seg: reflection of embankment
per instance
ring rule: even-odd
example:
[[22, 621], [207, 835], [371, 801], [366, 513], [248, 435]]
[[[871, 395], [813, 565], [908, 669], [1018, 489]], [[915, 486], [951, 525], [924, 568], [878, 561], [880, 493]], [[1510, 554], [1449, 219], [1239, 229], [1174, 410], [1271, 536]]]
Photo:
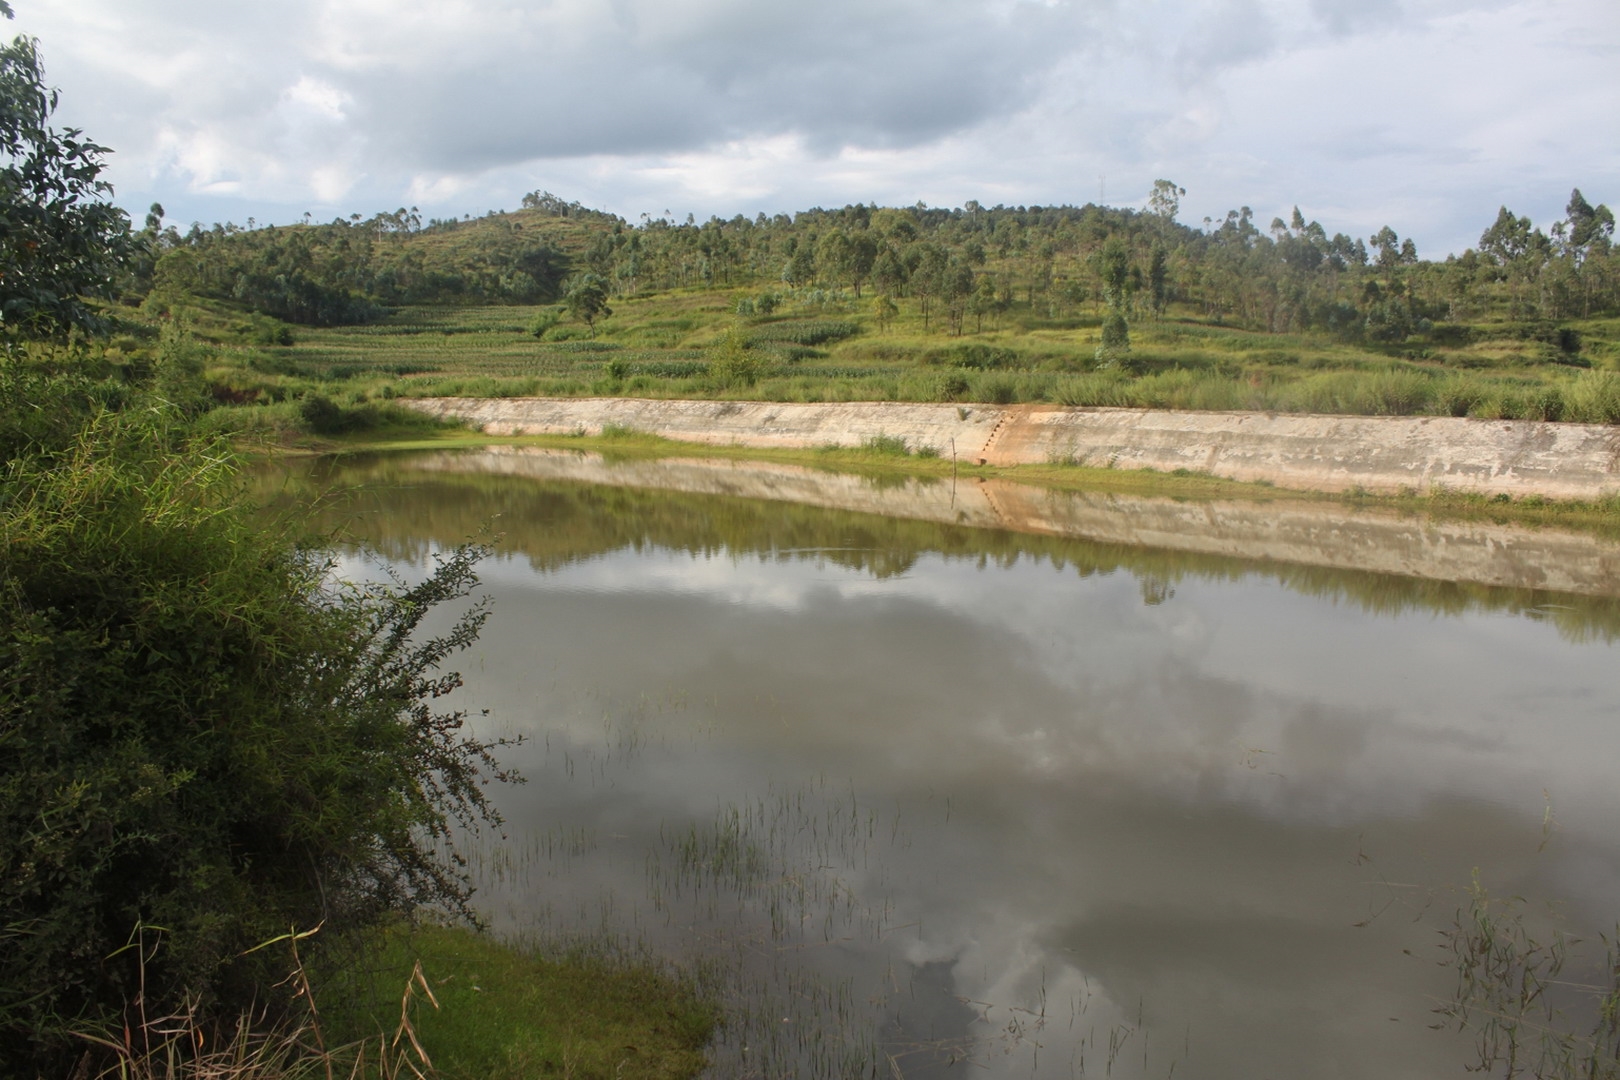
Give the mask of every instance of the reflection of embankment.
[[1337, 504], [1195, 501], [1051, 490], [999, 480], [874, 482], [862, 477], [795, 466], [698, 459], [609, 461], [594, 453], [494, 446], [480, 453], [442, 454], [413, 459], [417, 467], [436, 471], [489, 473], [647, 489], [780, 501], [980, 528], [996, 528], [1115, 544], [1523, 589], [1540, 589], [1597, 596], [1620, 596], [1620, 547], [1585, 535], [1490, 524], [1438, 523], [1385, 511], [1348, 509]]

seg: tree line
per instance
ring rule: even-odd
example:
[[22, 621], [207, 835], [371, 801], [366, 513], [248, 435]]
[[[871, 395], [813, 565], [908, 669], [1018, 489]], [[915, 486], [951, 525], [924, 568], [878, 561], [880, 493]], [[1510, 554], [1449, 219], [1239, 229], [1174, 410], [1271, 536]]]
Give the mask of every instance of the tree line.
[[887, 304], [910, 303], [930, 329], [956, 336], [994, 326], [1015, 307], [1048, 319], [1152, 317], [1170, 311], [1263, 332], [1320, 332], [1348, 342], [1397, 343], [1415, 335], [1453, 336], [1474, 322], [1553, 323], [1620, 312], [1620, 256], [1613, 244], [1614, 214], [1573, 190], [1563, 218], [1544, 231], [1504, 206], [1473, 248], [1441, 260], [1422, 260], [1413, 242], [1387, 226], [1365, 239], [1329, 230], [1297, 209], [1262, 228], [1247, 206], [1195, 227], [1177, 220], [1184, 189], [1160, 179], [1145, 210], [1100, 206], [884, 207], [857, 205], [768, 216], [630, 222], [544, 192], [525, 194], [521, 211], [423, 223], [415, 210], [283, 227], [163, 228], [158, 207], [142, 232], [143, 268], [126, 283], [127, 298], [176, 291], [231, 300], [292, 322], [320, 325], [367, 321], [393, 305], [419, 303], [550, 303], [586, 276], [610, 298], [688, 288], [827, 289], [870, 300], [881, 322]]

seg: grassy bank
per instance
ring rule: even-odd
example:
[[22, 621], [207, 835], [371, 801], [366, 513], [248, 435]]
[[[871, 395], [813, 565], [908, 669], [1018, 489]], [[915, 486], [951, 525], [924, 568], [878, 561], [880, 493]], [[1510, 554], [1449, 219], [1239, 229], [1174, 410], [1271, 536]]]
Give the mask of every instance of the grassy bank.
[[382, 1033], [391, 1039], [401, 1020], [402, 999], [414, 1038], [437, 1074], [450, 1080], [526, 1080], [535, 1076], [672, 1079], [696, 1075], [705, 1065], [704, 1048], [717, 1021], [717, 1012], [680, 981], [651, 967], [628, 964], [584, 953], [554, 957], [514, 947], [464, 929], [391, 927], [379, 936], [361, 974], [342, 977], [327, 988], [327, 1018], [338, 1040], [353, 1045]]
[[135, 1080], [288, 1080], [341, 1076], [354, 1080], [526, 1080], [537, 1077], [679, 1080], [699, 1074], [719, 1014], [689, 984], [645, 962], [628, 962], [583, 949], [568, 955], [550, 955], [501, 942], [463, 927], [393, 924], [305, 960], [315, 932], [281, 935], [260, 948], [285, 957], [286, 977], [263, 990], [257, 1007], [232, 1021], [197, 1011], [195, 1005], [167, 1015], [151, 1016], [140, 1004], [131, 1009], [123, 1030], [87, 1031], [79, 1037], [111, 1063], [98, 1076]]

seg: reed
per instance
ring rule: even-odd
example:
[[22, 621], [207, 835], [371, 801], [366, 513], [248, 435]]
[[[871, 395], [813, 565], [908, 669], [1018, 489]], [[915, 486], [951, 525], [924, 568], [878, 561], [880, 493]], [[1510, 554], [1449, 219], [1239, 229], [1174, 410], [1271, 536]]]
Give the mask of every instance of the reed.
[[1520, 901], [1493, 898], [1475, 875], [1466, 904], [1457, 910], [1451, 927], [1442, 933], [1458, 981], [1454, 998], [1435, 1009], [1441, 1020], [1435, 1027], [1450, 1026], [1473, 1034], [1478, 1062], [1471, 1070], [1507, 1078], [1532, 1077], [1541, 1080], [1610, 1080], [1620, 1077], [1620, 926], [1613, 937], [1602, 935], [1594, 948], [1553, 921], [1545, 930], [1538, 929]]

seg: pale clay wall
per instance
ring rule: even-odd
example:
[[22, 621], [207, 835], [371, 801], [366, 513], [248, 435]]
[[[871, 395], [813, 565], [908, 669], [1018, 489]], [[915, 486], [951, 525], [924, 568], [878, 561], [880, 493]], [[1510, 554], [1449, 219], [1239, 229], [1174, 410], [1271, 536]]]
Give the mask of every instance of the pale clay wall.
[[774, 447], [854, 446], [874, 436], [902, 437], [909, 448], [933, 447], [964, 462], [1000, 465], [1064, 462], [1122, 469], [1189, 470], [1241, 481], [1265, 481], [1280, 487], [1326, 491], [1356, 488], [1385, 493], [1442, 487], [1456, 491], [1591, 500], [1620, 492], [1620, 427], [1428, 417], [1360, 417], [1023, 406], [881, 403], [779, 403], [625, 399], [444, 398], [400, 399], [397, 403], [442, 417], [465, 420], [492, 434], [597, 434], [608, 424], [699, 444]]

